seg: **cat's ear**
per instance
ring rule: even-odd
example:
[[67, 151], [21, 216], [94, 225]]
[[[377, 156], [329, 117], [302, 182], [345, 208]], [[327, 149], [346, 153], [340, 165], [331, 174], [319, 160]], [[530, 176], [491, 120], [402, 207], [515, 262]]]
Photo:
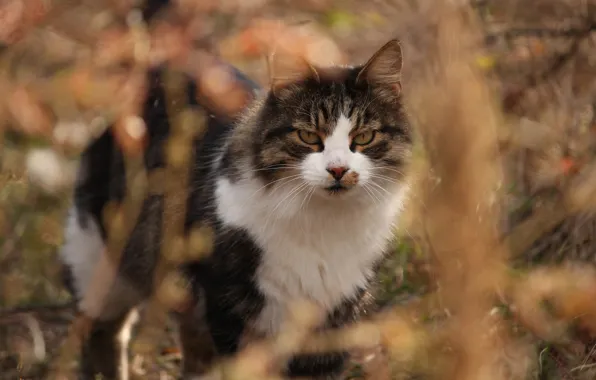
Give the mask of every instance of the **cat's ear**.
[[316, 69], [303, 57], [299, 55], [282, 48], [277, 48], [268, 57], [268, 67], [271, 90], [275, 95], [279, 95], [281, 91], [289, 85], [296, 82], [311, 78], [319, 81], [319, 75]]
[[403, 62], [401, 45], [397, 39], [393, 39], [380, 48], [368, 61], [363, 67], [356, 78], [357, 83], [364, 81], [374, 85], [388, 86], [399, 93], [401, 90], [401, 74]]

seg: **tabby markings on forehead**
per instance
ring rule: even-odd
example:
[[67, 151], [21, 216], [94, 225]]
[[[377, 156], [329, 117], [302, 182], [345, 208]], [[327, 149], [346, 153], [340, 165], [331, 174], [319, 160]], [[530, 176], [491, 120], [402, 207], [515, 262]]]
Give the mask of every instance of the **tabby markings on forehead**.
[[352, 128], [352, 123], [342, 112], [331, 134], [325, 141], [325, 148], [323, 151], [324, 155], [328, 156], [330, 166], [346, 166], [348, 159], [347, 155], [351, 153], [349, 150], [350, 142], [350, 132]]

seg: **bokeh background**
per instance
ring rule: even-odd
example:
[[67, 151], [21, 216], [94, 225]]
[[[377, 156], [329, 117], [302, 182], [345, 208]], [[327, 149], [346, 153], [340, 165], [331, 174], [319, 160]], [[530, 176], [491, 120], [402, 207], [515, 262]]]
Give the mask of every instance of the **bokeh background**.
[[[65, 349], [78, 338], [78, 317], [61, 280], [61, 269], [56, 257], [80, 152], [105, 128], [114, 128], [123, 150], [132, 157], [142, 149], [143, 127], [136, 118], [145, 95], [144, 72], [159, 66], [195, 79], [202, 99], [223, 114], [234, 116], [249, 97], [224, 68], [231, 63], [263, 86], [268, 86], [267, 55], [279, 45], [319, 64], [360, 64], [391, 38], [399, 38], [404, 50], [403, 93], [420, 141], [411, 170], [415, 192], [405, 219], [399, 222], [399, 238], [375, 288], [382, 313], [363, 330], [349, 330], [354, 360], [346, 379], [594, 379], [596, 375], [596, 274], [596, 218], [593, 212], [596, 194], [596, 3], [591, 0], [342, 0], [186, 0], [158, 1], [110, 0], [1, 0], [0, 5], [0, 211], [0, 379], [43, 379], [69, 375], [63, 369], [76, 361], [76, 350]], [[175, 325], [164, 321], [157, 327], [164, 331], [148, 358], [132, 352], [132, 377], [176, 379], [180, 358]], [[268, 364], [260, 349], [246, 354], [238, 379], [264, 379]]]

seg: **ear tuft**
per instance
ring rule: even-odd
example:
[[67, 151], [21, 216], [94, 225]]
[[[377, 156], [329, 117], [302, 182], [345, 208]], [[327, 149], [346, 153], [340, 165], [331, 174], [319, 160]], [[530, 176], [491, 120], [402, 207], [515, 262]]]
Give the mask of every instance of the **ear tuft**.
[[376, 85], [389, 86], [399, 91], [401, 87], [401, 72], [403, 63], [402, 58], [402, 51], [400, 43], [397, 39], [393, 39], [380, 48], [368, 61], [363, 67], [359, 73], [356, 80], [358, 82], [365, 81], [371, 84]]
[[277, 48], [268, 58], [268, 64], [271, 90], [276, 95], [284, 88], [293, 83], [310, 78], [313, 78], [319, 81], [319, 75], [316, 69], [303, 57], [297, 54], [282, 48]]

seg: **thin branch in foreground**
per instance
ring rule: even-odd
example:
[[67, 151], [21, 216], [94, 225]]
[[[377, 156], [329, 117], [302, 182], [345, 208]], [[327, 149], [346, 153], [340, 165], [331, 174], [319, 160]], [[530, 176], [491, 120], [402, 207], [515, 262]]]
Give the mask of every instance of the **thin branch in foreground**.
[[[168, 284], [164, 281], [170, 273], [174, 272], [179, 264], [184, 261], [184, 257], [187, 246], [184, 228], [186, 215], [186, 205], [188, 197], [188, 185], [193, 157], [195, 140], [204, 131], [206, 118], [201, 114], [198, 118], [186, 105], [186, 81], [184, 76], [166, 71], [165, 80], [166, 94], [170, 131], [164, 146], [166, 166], [163, 172], [164, 180], [161, 251], [153, 278], [154, 291], [148, 303], [145, 317], [137, 338], [133, 346], [136, 354], [143, 356], [154, 356], [157, 352], [156, 343], [162, 340], [162, 336], [165, 332], [164, 328], [168, 309], [172, 306], [171, 293], [161, 288]], [[185, 302], [189, 295], [184, 295], [182, 300], [174, 300]]]
[[528, 218], [515, 227], [505, 238], [505, 245], [510, 248], [512, 259], [518, 259], [524, 256], [533, 244], [561, 223], [567, 218], [579, 212], [589, 210], [593, 210], [596, 206], [594, 199], [596, 199], [596, 162], [593, 162], [582, 169], [572, 180], [569, 186], [564, 190], [563, 195], [554, 201], [547, 203], [538, 209]]
[[127, 192], [121, 205], [114, 205], [106, 210], [107, 230], [108, 237], [106, 250], [102, 256], [94, 272], [90, 286], [80, 302], [80, 307], [84, 312], [75, 318], [70, 327], [68, 335], [61, 349], [61, 353], [55, 361], [49, 379], [68, 379], [73, 378], [74, 364], [84, 340], [85, 340], [96, 316], [100, 315], [106, 296], [115, 278], [119, 262], [128, 238], [134, 227], [140, 214], [147, 190], [147, 178], [144, 168], [143, 155], [133, 157], [125, 157], [125, 166], [127, 181]]
[[9, 323], [20, 318], [25, 315], [35, 315], [40, 317], [43, 319], [45, 316], [63, 312], [68, 312], [73, 311], [76, 305], [74, 302], [70, 301], [62, 304], [50, 304], [40, 305], [20, 306], [12, 308], [0, 308], [0, 324], [5, 323]]

